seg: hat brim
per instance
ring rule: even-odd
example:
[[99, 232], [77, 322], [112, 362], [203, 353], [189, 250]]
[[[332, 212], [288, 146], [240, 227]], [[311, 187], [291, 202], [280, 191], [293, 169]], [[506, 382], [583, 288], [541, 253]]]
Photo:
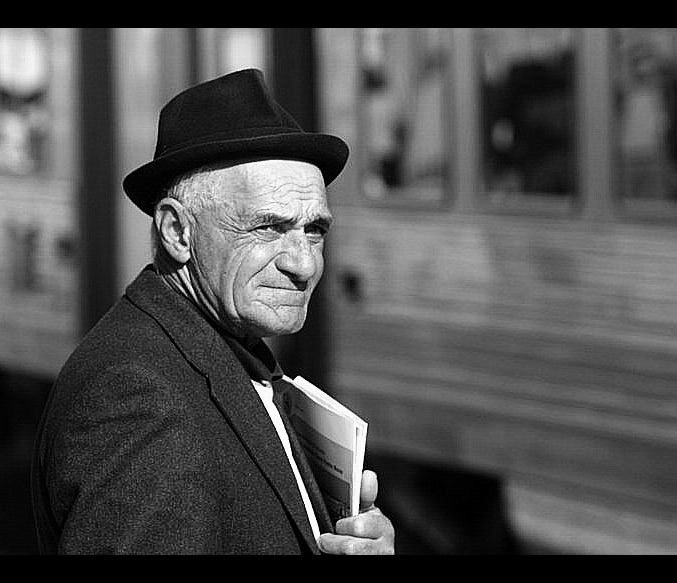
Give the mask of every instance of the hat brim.
[[158, 157], [128, 174], [123, 181], [123, 187], [129, 198], [146, 214], [152, 217], [155, 203], [160, 199], [162, 190], [176, 176], [201, 166], [221, 161], [243, 161], [265, 159], [287, 159], [305, 161], [316, 165], [321, 171], [327, 187], [340, 173], [348, 160], [349, 150], [345, 142], [336, 136], [325, 134], [299, 132], [230, 140], [216, 140], [187, 146]]

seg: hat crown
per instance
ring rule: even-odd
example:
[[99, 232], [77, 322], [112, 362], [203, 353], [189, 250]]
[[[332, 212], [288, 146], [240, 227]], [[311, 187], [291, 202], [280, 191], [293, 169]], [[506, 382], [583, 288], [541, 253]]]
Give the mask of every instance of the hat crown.
[[168, 102], [161, 110], [155, 154], [156, 158], [197, 143], [262, 136], [286, 133], [303, 133], [302, 129], [290, 114], [276, 102], [265, 84], [262, 72], [256, 69], [244, 69], [186, 89]]
[[267, 88], [261, 70], [245, 69], [188, 88], [170, 100], [160, 112], [155, 153], [153, 159], [132, 171], [123, 180], [123, 187], [130, 200], [145, 213], [152, 217], [155, 205], [171, 181], [183, 173], [216, 162], [241, 162], [266, 159], [300, 160], [316, 165], [322, 172], [326, 185], [330, 184], [344, 168], [349, 154], [348, 146], [341, 138], [328, 134], [304, 131], [296, 121], [274, 98]]

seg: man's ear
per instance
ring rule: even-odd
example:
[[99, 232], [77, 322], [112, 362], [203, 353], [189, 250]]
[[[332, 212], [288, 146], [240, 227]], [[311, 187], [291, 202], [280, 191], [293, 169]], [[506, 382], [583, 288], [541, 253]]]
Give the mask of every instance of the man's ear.
[[187, 212], [181, 203], [175, 199], [171, 198], [164, 198], [155, 206], [154, 219], [159, 238], [159, 242], [173, 259], [182, 264], [187, 263], [191, 257], [190, 248], [190, 225], [188, 219]]

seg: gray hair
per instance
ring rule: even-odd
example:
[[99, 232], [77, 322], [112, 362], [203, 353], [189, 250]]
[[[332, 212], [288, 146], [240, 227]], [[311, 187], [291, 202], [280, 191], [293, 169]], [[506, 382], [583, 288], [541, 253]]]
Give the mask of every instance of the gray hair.
[[[193, 220], [196, 214], [203, 210], [213, 207], [225, 189], [231, 189], [237, 184], [237, 188], [243, 188], [245, 181], [240, 172], [229, 172], [225, 181], [223, 172], [216, 180], [212, 171], [218, 169], [226, 167], [237, 167], [230, 163], [215, 163], [197, 168], [176, 176], [161, 193], [159, 200], [168, 197], [179, 201], [188, 212], [189, 220]], [[156, 259], [158, 253], [162, 248], [154, 220], [151, 225], [151, 256]]]

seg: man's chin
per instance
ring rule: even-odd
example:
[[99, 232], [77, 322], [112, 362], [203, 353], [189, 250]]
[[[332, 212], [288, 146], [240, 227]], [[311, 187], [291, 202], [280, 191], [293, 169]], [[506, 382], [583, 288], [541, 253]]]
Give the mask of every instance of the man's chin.
[[[304, 309], [302, 314], [289, 315], [288, 317], [281, 317], [269, 318], [264, 321], [257, 322], [254, 327], [260, 337], [269, 337], [290, 335], [298, 332], [303, 328], [306, 317], [306, 313]], [[293, 310], [297, 312], [298, 310]]]

